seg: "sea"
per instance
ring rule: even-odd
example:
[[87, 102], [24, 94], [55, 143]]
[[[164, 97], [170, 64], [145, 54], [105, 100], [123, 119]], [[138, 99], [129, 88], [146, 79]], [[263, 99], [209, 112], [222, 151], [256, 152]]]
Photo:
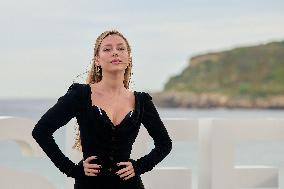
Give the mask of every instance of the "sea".
[[[19, 147], [14, 141], [0, 140], [0, 165], [11, 167], [11, 168], [38, 174], [46, 178], [58, 189], [65, 189], [65, 181], [66, 175], [62, 174], [52, 163], [48, 157], [41, 158], [29, 157], [24, 157], [21, 153]], [[244, 142], [240, 142], [236, 145], [235, 158], [235, 165], [255, 165], [274, 166], [280, 168], [280, 185], [284, 186], [284, 158], [284, 141], [269, 141]], [[222, 108], [202, 109], [172, 108], [157, 108], [161, 118], [204, 118], [208, 117], [227, 118], [284, 118], [284, 110], [258, 109], [226, 109]], [[36, 121], [51, 107], [56, 103], [57, 99], [0, 99], [0, 116], [12, 116], [32, 119]], [[161, 162], [156, 167], [165, 166], [187, 167], [193, 170], [193, 188], [196, 188], [197, 184], [198, 162], [198, 146], [197, 142], [174, 141], [171, 153]], [[65, 138], [65, 127], [62, 127], [53, 134], [56, 142], [62, 151], [65, 152], [64, 144]], [[148, 150], [149, 152], [155, 145], [150, 142]]]

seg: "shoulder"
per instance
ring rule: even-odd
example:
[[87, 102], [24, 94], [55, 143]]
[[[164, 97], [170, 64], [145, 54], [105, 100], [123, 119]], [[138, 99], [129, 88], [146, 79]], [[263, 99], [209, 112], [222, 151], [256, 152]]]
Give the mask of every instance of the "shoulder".
[[143, 111], [142, 116], [143, 114], [142, 119], [143, 120], [142, 123], [145, 121], [145, 118], [149, 118], [149, 116], [151, 117], [158, 113], [154, 102], [153, 103], [153, 99], [151, 93], [143, 91], [140, 92], [141, 94], [142, 99], [141, 97], [142, 104], [141, 102], [142, 108], [142, 113]]
[[143, 91], [135, 91], [140, 97], [143, 102], [144, 102], [152, 100], [152, 96], [147, 92]]
[[70, 85], [69, 86], [68, 91], [70, 89], [75, 90], [79, 90], [86, 86], [86, 84], [83, 84], [75, 82]]
[[142, 91], [141, 93], [144, 99], [147, 100], [152, 100], [152, 96], [147, 92]]
[[76, 100], [82, 99], [85, 93], [87, 86], [87, 84], [76, 83], [72, 83], [71, 86], [70, 84], [66, 93], [68, 96], [78, 99]]
[[67, 91], [70, 92], [74, 92], [78, 93], [82, 92], [82, 91], [85, 87], [86, 84], [77, 83], [73, 83], [70, 85], [69, 86]]
[[58, 101], [65, 104], [72, 105], [76, 106], [76, 108], [84, 108], [85, 104], [86, 103], [88, 103], [88, 101], [86, 101], [88, 92], [88, 86], [87, 84], [75, 83], [73, 81], [73, 83], [69, 85], [67, 90], [64, 95], [59, 98]]

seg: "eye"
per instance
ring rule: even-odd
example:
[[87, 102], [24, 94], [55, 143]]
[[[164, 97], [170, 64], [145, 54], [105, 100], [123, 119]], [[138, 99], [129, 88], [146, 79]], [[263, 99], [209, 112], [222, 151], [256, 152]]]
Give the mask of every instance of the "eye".
[[124, 50], [126, 49], [122, 47], [120, 48], [118, 49], [120, 50]]
[[109, 51], [111, 49], [108, 48], [106, 49], [102, 50], [104, 51]]

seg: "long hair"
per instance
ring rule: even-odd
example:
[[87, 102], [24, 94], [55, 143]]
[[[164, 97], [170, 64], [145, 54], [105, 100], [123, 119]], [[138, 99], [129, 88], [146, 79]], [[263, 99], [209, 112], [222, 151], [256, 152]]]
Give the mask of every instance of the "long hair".
[[[103, 40], [105, 38], [110, 35], [114, 34], [119, 36], [123, 38], [126, 43], [129, 56], [129, 64], [125, 70], [123, 84], [124, 82], [124, 87], [129, 90], [129, 84], [131, 79], [132, 71], [132, 61], [131, 48], [129, 44], [127, 39], [125, 38], [123, 34], [116, 30], [108, 30], [110, 31], [105, 31], [99, 35], [97, 39], [96, 40], [94, 48], [94, 55], [91, 62], [91, 67], [89, 71], [88, 70], [88, 75], [86, 81], [87, 84], [96, 83], [102, 80], [102, 71], [101, 66], [96, 66], [95, 62], [96, 58], [99, 54], [100, 47]], [[80, 132], [79, 127], [77, 122], [77, 124], [75, 142], [72, 148], [77, 150], [82, 151]]]

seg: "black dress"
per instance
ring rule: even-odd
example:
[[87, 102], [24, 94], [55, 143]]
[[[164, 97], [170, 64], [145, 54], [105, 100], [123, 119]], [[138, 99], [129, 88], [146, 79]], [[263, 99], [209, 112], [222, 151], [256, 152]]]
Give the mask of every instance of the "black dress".
[[[32, 136], [58, 169], [67, 176], [75, 179], [74, 189], [123, 189], [145, 189], [142, 181], [140, 175], [151, 170], [169, 154], [172, 148], [172, 141], [152, 101], [152, 97], [148, 93], [134, 91], [135, 97], [135, 106], [134, 110], [130, 111], [118, 125], [114, 126], [104, 110], [96, 105], [92, 105], [91, 94], [91, 89], [89, 84], [73, 83], [68, 89], [66, 93], [57, 100], [56, 104], [45, 113], [36, 124], [32, 132]], [[63, 154], [56, 143], [53, 137], [53, 133], [58, 129], [70, 121], [75, 116], [79, 125], [83, 156], [82, 160], [76, 164]], [[131, 150], [139, 131], [141, 123], [147, 130], [150, 136], [153, 138], [155, 147], [146, 155], [136, 160], [130, 158]], [[97, 156], [98, 158], [90, 162], [102, 165], [101, 171], [95, 176], [86, 176], [83, 169], [83, 161], [90, 156]], [[124, 180], [114, 173], [124, 167], [115, 164], [122, 161], [131, 161], [136, 175], [127, 180]]]

